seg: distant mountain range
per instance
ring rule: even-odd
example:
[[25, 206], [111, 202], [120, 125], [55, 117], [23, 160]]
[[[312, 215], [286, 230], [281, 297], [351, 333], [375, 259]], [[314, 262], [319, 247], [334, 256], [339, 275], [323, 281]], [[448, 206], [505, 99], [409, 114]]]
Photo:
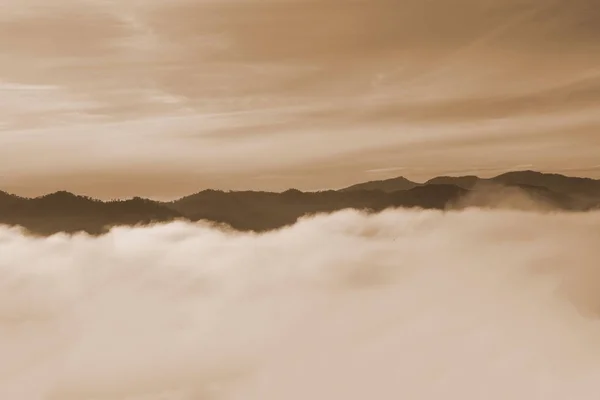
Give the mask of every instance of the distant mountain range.
[[413, 182], [403, 177], [399, 177], [386, 180], [365, 182], [342, 189], [340, 191], [371, 190], [380, 190], [388, 192], [392, 192], [400, 190], [408, 190], [418, 187], [435, 184], [454, 185], [468, 190], [472, 189], [477, 185], [489, 183], [516, 186], [542, 187], [557, 193], [562, 193], [576, 195], [587, 195], [596, 196], [600, 195], [600, 180], [596, 180], [588, 178], [570, 177], [558, 174], [550, 174], [533, 171], [516, 171], [507, 173], [491, 178], [484, 179], [473, 175], [454, 177], [446, 176], [442, 176], [431, 179], [423, 184]]
[[401, 177], [386, 180], [365, 182], [342, 189], [314, 192], [303, 192], [293, 189], [280, 193], [252, 191], [227, 192], [212, 190], [206, 190], [169, 202], [160, 202], [137, 197], [132, 199], [106, 202], [62, 191], [35, 198], [25, 198], [0, 191], [0, 224], [23, 227], [33, 234], [46, 235], [61, 232], [73, 233], [82, 231], [92, 234], [101, 234], [116, 225], [139, 225], [177, 220], [197, 221], [206, 220], [224, 224], [239, 230], [266, 231], [292, 224], [300, 217], [316, 213], [329, 212], [348, 208], [377, 211], [392, 207], [417, 207], [427, 209], [451, 209], [469, 206], [486, 207], [507, 206], [521, 208], [525, 207], [581, 211], [600, 209], [600, 180], [519, 170], [487, 179], [471, 176], [453, 177], [441, 176], [420, 184]]

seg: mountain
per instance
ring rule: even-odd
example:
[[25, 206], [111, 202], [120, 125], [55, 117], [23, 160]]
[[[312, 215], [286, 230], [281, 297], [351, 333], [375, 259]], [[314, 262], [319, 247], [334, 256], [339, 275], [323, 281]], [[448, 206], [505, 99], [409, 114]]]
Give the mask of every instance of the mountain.
[[343, 189], [314, 192], [304, 192], [294, 189], [279, 193], [255, 191], [231, 191], [206, 190], [169, 202], [160, 202], [137, 197], [132, 199], [106, 202], [64, 191], [57, 192], [34, 198], [24, 198], [0, 191], [0, 224], [22, 226], [33, 234], [47, 235], [59, 232], [101, 234], [114, 225], [142, 225], [179, 219], [191, 221], [207, 220], [228, 225], [235, 229], [260, 232], [280, 228], [294, 223], [302, 216], [350, 208], [369, 211], [379, 211], [392, 207], [416, 207], [428, 209], [449, 209], [469, 206], [482, 207], [526, 207], [583, 211], [600, 208], [600, 181], [586, 178], [574, 178], [561, 175], [539, 173], [531, 170], [504, 174], [484, 180], [475, 176], [451, 177], [437, 177], [423, 184], [412, 182], [402, 177], [387, 180], [367, 182]]
[[434, 184], [439, 184], [454, 185], [466, 189], [470, 189], [481, 180], [476, 176], [469, 175], [471, 176], [467, 176], [453, 177], [445, 176], [437, 177], [425, 182], [425, 185]]
[[59, 232], [75, 233], [81, 231], [96, 234], [105, 232], [109, 226], [147, 224], [153, 222], [164, 222], [184, 217], [175, 211], [158, 202], [139, 198], [118, 201], [104, 202], [84, 196], [80, 196], [64, 191], [58, 192], [35, 198], [23, 198], [15, 196], [8, 197], [0, 195], [0, 224], [21, 226], [34, 233], [44, 235]]
[[446, 176], [433, 178], [424, 184], [449, 184], [458, 186], [468, 189], [472, 189], [477, 185], [483, 183], [495, 183], [509, 186], [540, 187], [548, 189], [554, 192], [577, 196], [581, 196], [596, 197], [600, 196], [600, 180], [596, 180], [588, 178], [570, 177], [559, 174], [542, 173], [528, 170], [526, 171], [517, 171], [505, 173], [495, 177], [486, 179], [480, 178], [476, 176], [468, 176], [450, 177]]
[[371, 181], [350, 186], [339, 190], [343, 192], [355, 191], [378, 190], [386, 192], [392, 192], [402, 190], [409, 190], [418, 186], [420, 186], [420, 184], [411, 181], [403, 177], [397, 177], [392, 179], [373, 181]]
[[227, 192], [208, 190], [172, 202], [167, 205], [193, 221], [208, 220], [227, 224], [237, 229], [261, 231], [279, 228], [291, 224], [304, 215], [327, 212], [350, 208], [363, 210], [378, 211], [392, 207], [415, 207], [443, 209], [448, 203], [464, 195], [467, 191], [459, 187], [447, 185], [432, 185], [391, 192], [376, 190], [366, 190], [303, 192], [296, 190], [289, 190], [280, 194], [267, 192]]
[[505, 173], [491, 179], [499, 183], [511, 185], [529, 185], [543, 187], [558, 193], [594, 197], [600, 196], [600, 180], [596, 180], [588, 178], [573, 177], [569, 177], [559, 174], [547, 174], [534, 171], [517, 171]]
[[21, 198], [3, 191], [0, 191], [0, 209], [6, 207], [7, 207], [19, 201]]

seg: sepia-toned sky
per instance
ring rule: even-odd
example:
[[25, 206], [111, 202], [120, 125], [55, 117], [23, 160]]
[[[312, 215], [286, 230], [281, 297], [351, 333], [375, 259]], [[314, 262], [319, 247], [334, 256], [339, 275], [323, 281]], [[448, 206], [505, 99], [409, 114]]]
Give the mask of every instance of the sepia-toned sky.
[[474, 174], [488, 176], [516, 169], [532, 169], [600, 178], [600, 8], [594, 0], [51, 0], [1, 0], [0, 5], [0, 189], [28, 196], [64, 189], [103, 198], [141, 196], [170, 198], [207, 188], [280, 190], [292, 187], [308, 190], [339, 187], [362, 181], [402, 175], [419, 182], [441, 174]]

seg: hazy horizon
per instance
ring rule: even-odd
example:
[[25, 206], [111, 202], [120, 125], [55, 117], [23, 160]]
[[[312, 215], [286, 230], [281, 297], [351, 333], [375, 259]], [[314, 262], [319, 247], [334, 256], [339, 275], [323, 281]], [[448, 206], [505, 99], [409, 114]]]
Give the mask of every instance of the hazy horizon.
[[[423, 185], [428, 184], [429, 180], [442, 177], [463, 177], [468, 175], [473, 176], [477, 175], [463, 174], [459, 172], [457, 173], [448, 173], [447, 175], [433, 176], [429, 179], [420, 181], [409, 179], [405, 176], [401, 175], [395, 175], [385, 178], [375, 178], [369, 181], [360, 181], [354, 182], [350, 181], [347, 186], [339, 187], [329, 187], [306, 189], [300, 189], [297, 187], [284, 187], [279, 189], [265, 190], [253, 187], [230, 188], [208, 187], [200, 187], [188, 192], [176, 194], [159, 196], [145, 196], [139, 193], [133, 193], [127, 196], [95, 196], [85, 192], [79, 192], [62, 189], [28, 195], [20, 193], [9, 192], [0, 188], [0, 192], [4, 192], [9, 194], [27, 198], [35, 198], [59, 192], [67, 192], [79, 196], [87, 196], [95, 199], [104, 201], [111, 200], [125, 200], [140, 197], [152, 200], [165, 202], [172, 201], [207, 190], [216, 190], [226, 192], [242, 192], [246, 191], [257, 192], [282, 193], [288, 190], [299, 190], [308, 193], [312, 193], [322, 191], [332, 191], [342, 190], [354, 185], [365, 183], [405, 178], [409, 181], [418, 185]], [[504, 173], [513, 172], [534, 172], [544, 174], [556, 174], [553, 172], [545, 172], [522, 169], [512, 169], [505, 171], [500, 171]], [[565, 172], [561, 175], [571, 178], [587, 178], [599, 181], [600, 180], [592, 177], [570, 175]], [[493, 178], [503, 174], [484, 174], [476, 177], [483, 179]]]

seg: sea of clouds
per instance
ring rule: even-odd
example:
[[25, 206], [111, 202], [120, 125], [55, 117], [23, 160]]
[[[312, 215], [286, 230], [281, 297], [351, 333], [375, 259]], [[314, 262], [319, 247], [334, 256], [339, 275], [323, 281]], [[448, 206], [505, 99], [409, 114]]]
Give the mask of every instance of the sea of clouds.
[[600, 361], [600, 213], [573, 213], [467, 209], [458, 211], [389, 210], [371, 215], [349, 210], [304, 219], [291, 227], [260, 235], [222, 230], [207, 224], [174, 223], [142, 228], [116, 228], [101, 237], [56, 235], [48, 238], [33, 238], [14, 228], [0, 228], [0, 398], [19, 400], [268, 400], [459, 399], [468, 400], [597, 399]]

